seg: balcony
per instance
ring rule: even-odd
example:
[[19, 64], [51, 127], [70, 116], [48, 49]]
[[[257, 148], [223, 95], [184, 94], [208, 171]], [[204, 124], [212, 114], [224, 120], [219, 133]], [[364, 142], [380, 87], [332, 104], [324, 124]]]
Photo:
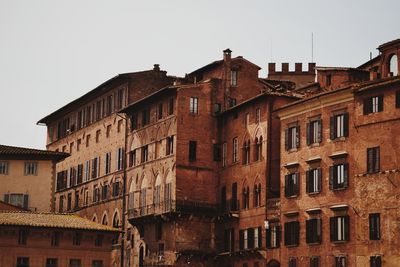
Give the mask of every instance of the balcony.
[[171, 214], [199, 214], [211, 216], [216, 216], [217, 212], [217, 206], [212, 204], [202, 202], [198, 202], [182, 200], [174, 200], [170, 199], [163, 202], [150, 204], [145, 206], [139, 207], [129, 207], [128, 212], [128, 219], [131, 224], [139, 224], [141, 223], [155, 220], [162, 215]]
[[219, 219], [223, 221], [226, 220], [233, 219], [237, 219], [239, 218], [239, 214], [240, 204], [239, 200], [235, 199], [230, 199], [223, 202], [221, 203], [219, 211], [220, 216]]

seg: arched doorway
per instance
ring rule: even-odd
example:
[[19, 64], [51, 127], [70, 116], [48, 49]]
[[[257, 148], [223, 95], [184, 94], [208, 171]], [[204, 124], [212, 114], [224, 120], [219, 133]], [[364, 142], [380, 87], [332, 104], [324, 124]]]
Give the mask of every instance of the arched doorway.
[[144, 265], [144, 248], [142, 245], [139, 250], [139, 267], [143, 267]]
[[280, 263], [279, 262], [275, 260], [271, 260], [267, 265], [267, 267], [280, 267]]

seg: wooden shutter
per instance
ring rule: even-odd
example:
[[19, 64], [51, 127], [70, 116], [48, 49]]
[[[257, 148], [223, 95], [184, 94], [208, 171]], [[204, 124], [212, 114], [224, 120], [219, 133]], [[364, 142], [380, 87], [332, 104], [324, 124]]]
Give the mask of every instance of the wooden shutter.
[[372, 173], [374, 171], [374, 167], [373, 167], [374, 165], [373, 156], [374, 152], [373, 154], [373, 148], [367, 148], [367, 171], [368, 173]]
[[295, 245], [299, 245], [300, 229], [300, 225], [299, 221], [295, 221], [297, 222], [294, 222], [294, 243]]
[[377, 172], [380, 170], [380, 147], [377, 147], [373, 150], [375, 150], [375, 158], [374, 171]]
[[313, 228], [312, 225], [312, 220], [306, 220], [306, 243], [311, 243], [312, 241]]
[[321, 192], [322, 190], [322, 168], [318, 168], [318, 180], [317, 178], [318, 182], [318, 192]]
[[331, 190], [335, 189], [333, 187], [334, 174], [334, 170], [335, 166], [330, 166], [329, 169], [329, 189]]
[[397, 91], [396, 94], [396, 101], [395, 99], [396, 104], [396, 108], [400, 108], [400, 91]]
[[277, 240], [276, 244], [276, 248], [277, 246], [279, 249], [281, 240], [281, 234], [282, 230], [280, 225], [278, 226], [276, 226], [276, 242]]
[[28, 209], [28, 207], [29, 195], [25, 194], [24, 196], [23, 203], [23, 207], [24, 209]]
[[349, 113], [347, 112], [343, 114], [344, 118], [343, 127], [344, 136], [347, 137], [349, 136]]
[[330, 117], [330, 139], [333, 140], [336, 138], [336, 129], [335, 116], [331, 116], [333, 117]]
[[247, 231], [247, 244], [248, 249], [253, 249], [254, 247], [254, 230], [256, 229], [252, 228], [248, 228]]
[[344, 187], [347, 188], [349, 184], [349, 164], [347, 163], [345, 164], [344, 165]]
[[310, 145], [312, 143], [311, 140], [311, 123], [307, 123], [306, 126], [306, 139], [307, 145]]
[[296, 196], [297, 195], [299, 194], [300, 184], [300, 173], [298, 172], [295, 174], [296, 184], [294, 187], [294, 190], [293, 190]]
[[258, 248], [261, 248], [262, 246], [262, 228], [260, 227], [257, 228], [258, 234], [258, 241], [257, 239], [258, 244]]
[[4, 201], [5, 203], [9, 203], [9, 201], [10, 195], [8, 194], [4, 194]]
[[310, 172], [312, 171], [308, 170], [306, 172], [306, 193], [310, 193], [312, 188], [311, 181], [313, 179], [310, 179]]
[[369, 236], [370, 240], [374, 240], [375, 238], [375, 218], [372, 213], [371, 215], [370, 213], [369, 218]]
[[299, 148], [300, 146], [300, 126], [296, 126], [296, 148]]
[[350, 239], [350, 223], [349, 216], [347, 215], [345, 216], [344, 217], [344, 236], [346, 241], [349, 241]]
[[364, 98], [363, 105], [363, 114], [366, 115], [370, 113], [371, 111], [371, 98], [366, 98], [365, 100]]
[[285, 130], [285, 150], [289, 150], [289, 130], [287, 127]]
[[320, 143], [322, 142], [322, 119], [319, 119], [318, 126], [318, 130], [317, 128], [318, 132], [318, 138], [317, 142]]
[[378, 98], [378, 112], [384, 111], [383, 110], [383, 100], [384, 96], [383, 95], [379, 95]]
[[267, 248], [271, 248], [272, 244], [271, 243], [271, 239], [272, 235], [271, 234], [272, 230], [271, 226], [267, 229], [266, 230], [266, 246]]
[[284, 184], [285, 188], [285, 197], [288, 197], [290, 195], [289, 192], [289, 175], [285, 175], [285, 186]]
[[337, 228], [337, 218], [335, 217], [331, 217], [330, 220], [330, 239], [331, 243], [333, 241], [338, 241], [336, 240], [337, 238], [337, 232], [336, 234]]
[[244, 230], [239, 230], [239, 249], [242, 250], [244, 249]]
[[289, 245], [290, 235], [289, 229], [290, 223], [285, 223], [284, 226], [284, 243], [286, 246]]
[[322, 240], [322, 227], [323, 227], [322, 223], [322, 219], [320, 218], [316, 220], [316, 225], [317, 223], [316, 228], [317, 226], [316, 233], [317, 239], [315, 239], [319, 242], [323, 241]]

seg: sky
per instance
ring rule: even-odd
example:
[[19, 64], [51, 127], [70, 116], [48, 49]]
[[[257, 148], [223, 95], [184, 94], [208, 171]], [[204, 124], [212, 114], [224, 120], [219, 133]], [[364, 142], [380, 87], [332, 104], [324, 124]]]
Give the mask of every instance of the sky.
[[150, 69], [157, 63], [171, 75], [182, 76], [212, 61], [222, 59], [222, 51], [228, 47], [233, 51], [232, 56], [242, 56], [260, 66], [260, 77], [267, 77], [266, 65], [270, 62], [276, 62], [279, 67], [281, 62], [290, 62], [290, 70], [296, 61], [307, 65], [312, 59], [312, 34], [313, 38], [313, 58], [318, 66], [340, 66], [357, 67], [379, 52], [375, 49], [382, 43], [399, 38], [399, 18], [400, 0], [334, 0], [278, 0], [205, 0], [199, 1], [189, 0], [105, 1], [99, 0], [71, 1], [39, 0], [0, 0], [0, 144], [45, 149], [46, 127], [36, 125], [37, 121], [119, 73], [138, 71]]

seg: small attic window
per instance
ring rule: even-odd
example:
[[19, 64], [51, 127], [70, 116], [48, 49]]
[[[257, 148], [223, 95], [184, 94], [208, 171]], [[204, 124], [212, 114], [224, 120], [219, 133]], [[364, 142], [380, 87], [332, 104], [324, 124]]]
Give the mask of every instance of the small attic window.
[[393, 54], [389, 59], [389, 76], [397, 76], [398, 74], [398, 60], [397, 55]]

